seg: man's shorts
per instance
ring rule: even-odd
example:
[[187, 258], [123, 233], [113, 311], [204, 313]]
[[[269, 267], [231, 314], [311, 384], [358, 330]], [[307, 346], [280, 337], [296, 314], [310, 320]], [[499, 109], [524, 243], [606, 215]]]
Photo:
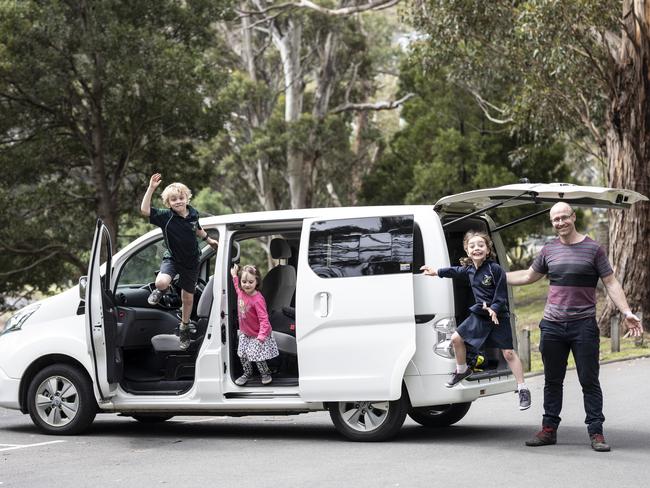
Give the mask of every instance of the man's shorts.
[[198, 261], [193, 268], [186, 267], [174, 261], [173, 258], [164, 258], [161, 264], [159, 272], [171, 276], [172, 280], [178, 273], [179, 277], [179, 284], [181, 288], [187, 292], [192, 294], [194, 293], [199, 273], [199, 265]]

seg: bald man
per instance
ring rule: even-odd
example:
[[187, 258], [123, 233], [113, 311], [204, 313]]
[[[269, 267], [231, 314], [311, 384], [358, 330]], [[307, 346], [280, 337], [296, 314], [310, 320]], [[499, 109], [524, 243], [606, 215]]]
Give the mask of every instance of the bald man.
[[541, 326], [540, 350], [544, 366], [545, 383], [544, 390], [544, 410], [542, 430], [525, 444], [532, 447], [556, 444], [556, 434], [561, 420], [560, 415], [563, 397], [563, 385], [569, 352], [573, 354], [580, 383], [582, 387], [587, 428], [593, 450], [601, 452], [611, 451], [603, 435], [603, 399], [599, 379], [599, 332], [596, 319], [596, 288], [599, 278], [603, 281], [608, 295], [625, 317], [624, 323], [632, 336], [642, 335], [641, 321], [631, 312], [621, 286], [615, 277], [605, 251], [596, 241], [578, 232], [575, 227], [576, 217], [574, 210], [567, 203], [559, 202], [550, 209], [550, 220], [558, 237], [544, 246], [529, 269], [507, 273], [507, 282], [512, 285], [523, 285], [533, 283], [548, 274], [550, 284]]

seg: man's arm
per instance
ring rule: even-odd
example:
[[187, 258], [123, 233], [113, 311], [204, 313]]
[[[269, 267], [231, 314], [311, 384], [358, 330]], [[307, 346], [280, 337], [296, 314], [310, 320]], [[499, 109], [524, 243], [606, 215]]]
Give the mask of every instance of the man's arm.
[[519, 285], [525, 285], [533, 283], [541, 279], [544, 275], [534, 270], [531, 266], [529, 269], [525, 270], [512, 271], [506, 273], [507, 283], [514, 286]]
[[624, 323], [632, 336], [640, 336], [643, 332], [640, 319], [632, 313], [627, 301], [622, 287], [612, 272], [610, 275], [601, 278], [605, 286], [608, 295], [614, 303], [621, 313], [625, 315]]
[[145, 194], [142, 200], [140, 210], [142, 215], [146, 217], [150, 217], [151, 202], [152, 196], [156, 189], [160, 184], [162, 180], [160, 174], [156, 173], [157, 174], [152, 175], [150, 179], [149, 185]]

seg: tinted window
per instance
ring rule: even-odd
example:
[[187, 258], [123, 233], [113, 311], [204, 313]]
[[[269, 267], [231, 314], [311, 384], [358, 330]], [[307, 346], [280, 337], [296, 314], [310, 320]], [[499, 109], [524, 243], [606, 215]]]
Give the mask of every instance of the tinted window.
[[413, 271], [413, 228], [414, 224], [412, 216], [400, 216], [396, 217], [375, 217], [315, 222], [311, 227], [308, 260], [310, 266], [320, 277], [344, 277], [401, 273], [409, 273]]

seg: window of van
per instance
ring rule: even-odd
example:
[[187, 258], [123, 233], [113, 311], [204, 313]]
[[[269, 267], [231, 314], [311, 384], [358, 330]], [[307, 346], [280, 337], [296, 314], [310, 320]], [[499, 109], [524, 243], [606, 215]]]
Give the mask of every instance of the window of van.
[[401, 273], [411, 273], [414, 269], [414, 223], [413, 216], [372, 217], [315, 222], [311, 225], [308, 255], [308, 262], [313, 271], [321, 277], [328, 278]]

